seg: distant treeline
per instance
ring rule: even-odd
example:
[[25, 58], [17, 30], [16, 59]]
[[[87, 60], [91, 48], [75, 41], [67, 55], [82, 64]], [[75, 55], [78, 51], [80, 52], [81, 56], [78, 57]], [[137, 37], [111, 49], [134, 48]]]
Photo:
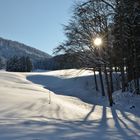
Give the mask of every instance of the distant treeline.
[[20, 56], [14, 56], [8, 59], [9, 60], [2, 60], [4, 59], [0, 58], [0, 69], [6, 69], [7, 71], [20, 72], [29, 72], [33, 70], [39, 69], [50, 70], [55, 70], [66, 69], [77, 68], [81, 68], [86, 66], [85, 63], [79, 60], [78, 54], [74, 53], [76, 54], [64, 54], [55, 56], [49, 59], [45, 59], [34, 62], [29, 58], [31, 57], [24, 56], [18, 57]]
[[6, 65], [6, 69], [7, 71], [18, 72], [28, 72], [32, 71], [32, 67], [33, 69], [32, 64], [32, 63], [29, 57], [24, 57], [26, 56], [19, 57], [15, 56], [11, 58], [7, 61]]

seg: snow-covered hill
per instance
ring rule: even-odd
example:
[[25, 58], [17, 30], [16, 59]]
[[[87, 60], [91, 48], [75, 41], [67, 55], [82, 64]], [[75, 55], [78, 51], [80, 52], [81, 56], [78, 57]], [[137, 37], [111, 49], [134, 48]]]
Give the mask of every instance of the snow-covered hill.
[[11, 57], [16, 56], [14, 55], [19, 56], [29, 56], [33, 61], [37, 61], [47, 59], [51, 57], [50, 55], [37, 49], [31, 47], [24, 44], [18, 42], [5, 39], [1, 38], [0, 39], [0, 57], [4, 59], [9, 59]]
[[[136, 103], [134, 100], [135, 108], [133, 109], [117, 108], [117, 105], [112, 108], [108, 107], [108, 103], [106, 98], [99, 97], [99, 93], [94, 92], [94, 86], [90, 86], [93, 84], [92, 73], [91, 71], [67, 70], [63, 70], [59, 71], [27, 73], [11, 73], [0, 71], [0, 140], [97, 140], [140, 140], [140, 108], [140, 100], [138, 96], [136, 98]], [[133, 103], [131, 102], [126, 102], [130, 100], [129, 96], [125, 101], [127, 107]]]

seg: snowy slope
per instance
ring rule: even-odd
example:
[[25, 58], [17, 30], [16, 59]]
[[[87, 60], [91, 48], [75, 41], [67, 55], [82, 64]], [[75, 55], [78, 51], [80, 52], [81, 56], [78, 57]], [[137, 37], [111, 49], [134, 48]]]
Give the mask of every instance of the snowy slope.
[[45, 72], [37, 73], [10, 73], [2, 71], [0, 73], [0, 140], [66, 140], [92, 140], [96, 139], [101, 140], [140, 140], [140, 116], [137, 109], [123, 111], [123, 109], [117, 109], [108, 107], [106, 99], [99, 96], [99, 93], [93, 92], [94, 86], [91, 89], [90, 86], [93, 79], [91, 79], [92, 72], [88, 71], [83, 72], [75, 70], [66, 70], [62, 71]]
[[32, 60], [34, 62], [41, 60], [48, 59], [52, 57], [48, 54], [44, 52], [34, 48], [26, 45], [22, 43], [16, 42], [18, 41], [15, 41], [4, 39], [0, 37], [0, 58], [4, 58], [2, 59], [6, 60], [16, 55], [17, 56], [29, 56]]

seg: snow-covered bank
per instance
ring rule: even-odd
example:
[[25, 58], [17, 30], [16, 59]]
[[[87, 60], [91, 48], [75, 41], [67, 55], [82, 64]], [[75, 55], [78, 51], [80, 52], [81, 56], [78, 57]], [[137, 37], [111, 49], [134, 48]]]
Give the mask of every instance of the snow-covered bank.
[[[81, 70], [69, 69], [71, 70], [66, 70], [52, 71], [44, 73], [36, 73], [27, 75], [27, 79], [32, 82], [38, 84], [47, 89], [48, 89], [58, 95], [62, 95], [75, 97], [85, 102], [90, 104], [103, 105], [107, 107], [109, 106], [109, 104], [107, 98], [107, 94], [106, 92], [106, 97], [102, 97], [101, 94], [101, 89], [99, 77], [98, 72], [96, 74], [98, 86], [100, 92], [97, 92], [95, 86], [94, 76], [92, 71], [88, 70]], [[130, 107], [133, 105], [137, 106], [135, 104], [138, 99], [139, 102], [140, 98], [140, 97], [136, 95], [135, 96], [130, 94], [126, 93], [121, 94], [121, 91], [116, 91], [113, 96], [116, 103], [116, 104], [114, 107], [118, 109], [126, 109], [126, 111], [131, 112]], [[114, 83], [115, 83], [116, 74], [113, 75]], [[105, 84], [104, 87], [106, 87]], [[138, 107], [134, 108], [137, 109], [137, 108]], [[132, 101], [134, 100], [135, 102]], [[140, 105], [139, 103], [138, 106]]]
[[[92, 72], [88, 71], [83, 72], [75, 70], [66, 70], [62, 71], [45, 72], [37, 73], [16, 73], [0, 72], [0, 140], [63, 140], [67, 139], [72, 140], [92, 140], [96, 139], [101, 140], [140, 140], [140, 116], [137, 108], [129, 111], [125, 111], [118, 109], [107, 107], [107, 100], [104, 98], [98, 96], [99, 93], [94, 93], [94, 85], [92, 85], [93, 77], [91, 79]], [[44, 90], [44, 87], [49, 88]], [[139, 105], [137, 102], [137, 106]]]

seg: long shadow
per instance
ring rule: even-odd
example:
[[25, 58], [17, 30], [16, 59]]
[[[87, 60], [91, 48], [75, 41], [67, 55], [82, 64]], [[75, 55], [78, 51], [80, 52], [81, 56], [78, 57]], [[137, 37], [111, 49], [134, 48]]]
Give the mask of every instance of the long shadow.
[[95, 107], [95, 105], [93, 105], [92, 109], [90, 111], [86, 116], [84, 119], [84, 122], [87, 121], [90, 116], [94, 111]]
[[128, 135], [124, 130], [120, 124], [119, 119], [118, 121], [118, 116], [115, 110], [114, 109], [110, 110], [112, 111], [113, 118], [115, 125], [115, 126], [121, 135], [122, 137], [123, 135], [123, 139], [127, 139], [129, 136]]
[[111, 109], [113, 117], [113, 118], [115, 124], [115, 128], [116, 127], [119, 133], [120, 133], [124, 140], [126, 139], [129, 140], [133, 140], [135, 135], [136, 140], [138, 138], [139, 140], [140, 137], [137, 133], [130, 128], [129, 127], [117, 114], [116, 110], [115, 109]]
[[[100, 122], [100, 126], [98, 127], [104, 127], [102, 126], [107, 127], [107, 116], [106, 107], [104, 106], [102, 106], [102, 115], [101, 113], [102, 116]], [[88, 119], [93, 112], [94, 114], [94, 111], [96, 107], [96, 105], [94, 105], [90, 111], [86, 116], [84, 119], [84, 122], [89, 121]]]
[[[121, 113], [125, 120], [126, 120], [133, 125], [136, 129], [140, 130], [140, 125], [135, 121], [129, 118], [127, 114], [126, 116], [126, 113], [124, 111], [120, 110]], [[121, 119], [119, 120], [123, 123]], [[124, 124], [125, 126], [125, 123]]]
[[107, 115], [106, 108], [107, 107], [103, 106], [102, 111], [102, 117], [100, 123], [101, 128], [102, 126], [103, 124], [105, 128], [106, 126], [107, 128]]
[[[90, 139], [97, 140], [95, 139], [104, 140], [113, 140], [111, 139], [118, 140], [139, 140], [139, 138], [135, 132], [129, 130], [131, 129], [126, 127], [127, 128], [122, 127], [122, 126], [116, 111], [113, 108], [112, 111], [113, 119], [115, 124], [115, 128], [110, 128], [107, 124], [107, 119], [108, 121], [107, 114], [107, 108], [103, 106], [102, 111], [102, 116], [101, 120], [89, 121], [90, 120], [84, 121], [65, 121], [58, 119], [49, 118], [45, 117], [43, 119], [39, 119], [39, 117], [37, 120], [33, 119], [25, 120], [20, 121], [15, 124], [5, 124], [2, 128], [0, 125], [0, 130], [1, 134], [0, 139], [5, 140], [3, 139], [9, 140], [22, 139], [43, 140], [47, 139], [58, 140], [67, 140], [65, 139], [72, 140], [92, 140]], [[90, 115], [90, 113], [94, 111], [94, 106], [91, 111], [87, 114]], [[129, 132], [131, 132], [132, 133], [130, 135]], [[7, 130], [7, 131], [4, 130], [8, 129]], [[116, 136], [116, 138], [113, 137]]]
[[[106, 106], [102, 106], [102, 110], [101, 119], [98, 120], [98, 125], [96, 129], [101, 131], [97, 131], [97, 135], [101, 137], [101, 139], [105, 139], [103, 140], [109, 139], [113, 139], [108, 137], [111, 137], [110, 133], [111, 135], [113, 131], [113, 130], [109, 128], [108, 124], [107, 123], [108, 120], [107, 115], [107, 107]], [[104, 135], [101, 134], [104, 133]]]
[[[26, 121], [15, 125], [9, 126], [9, 128], [6, 133], [4, 131], [3, 133], [0, 137], [0, 138], [8, 140], [21, 139], [29, 139], [29, 138], [33, 140], [47, 140], [45, 139], [52, 140], [67, 140], [65, 139], [72, 140], [78, 140], [76, 139], [85, 140], [89, 140], [94, 139], [96, 140], [98, 138], [101, 140], [105, 140], [103, 138], [105, 134], [100, 135], [96, 135], [97, 132], [100, 133], [100, 130], [95, 128], [97, 127], [95, 126], [96, 122], [90, 122], [84, 124], [84, 126], [78, 124], [83, 124], [83, 122], [81, 121], [72, 121], [66, 122], [59, 120], [55, 120], [55, 119], [51, 121], [31, 121]], [[18, 133], [15, 132], [18, 130]], [[1, 128], [0, 131], [2, 131]], [[92, 124], [94, 123], [94, 125]], [[3, 129], [5, 129], [4, 127]], [[53, 131], [52, 129], [53, 127]]]

